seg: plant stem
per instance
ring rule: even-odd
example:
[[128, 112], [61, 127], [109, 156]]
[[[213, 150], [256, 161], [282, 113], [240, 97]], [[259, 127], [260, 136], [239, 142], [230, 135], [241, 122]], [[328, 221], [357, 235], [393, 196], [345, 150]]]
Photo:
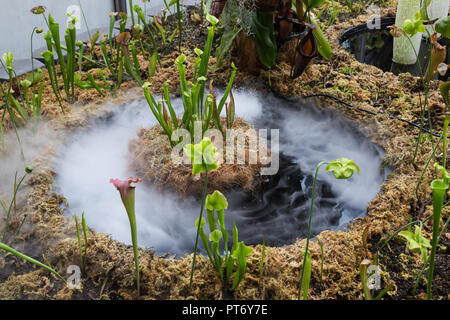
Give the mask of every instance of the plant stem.
[[[419, 282], [425, 270], [428, 265], [430, 260], [430, 256], [428, 256], [428, 258], [424, 264], [421, 270], [418, 274], [416, 278], [415, 285], [414, 284], [412, 295], [415, 295], [416, 290]], [[450, 218], [448, 218], [442, 229], [438, 238], [438, 244], [445, 231], [449, 224], [450, 220]]]
[[432, 152], [428, 159], [424, 168], [421, 173], [421, 175], [416, 185], [415, 190], [416, 191], [417, 191], [419, 187], [424, 175], [426, 170], [428, 167], [431, 160], [434, 156], [438, 146], [440, 142], [443, 138], [445, 136], [441, 135], [437, 143], [433, 148]]
[[128, 216], [129, 218], [131, 229], [132, 240], [134, 255], [136, 274], [137, 285], [138, 297], [140, 294], [140, 282], [139, 261], [138, 251], [137, 232], [135, 215], [133, 214], [129, 214]]
[[79, 251], [80, 260], [81, 266], [82, 271], [84, 272], [84, 265], [82, 251], [81, 239], [79, 226], [78, 219], [75, 213], [74, 216], [74, 217], [76, 229], [78, 243]]
[[15, 202], [16, 196], [19, 188], [22, 183], [27, 175], [27, 173], [26, 172], [19, 182], [14, 188], [13, 198], [8, 209], [5, 225], [3, 233], [2, 242], [5, 242], [6, 238], [7, 230], [8, 230], [8, 226], [11, 214], [12, 207]]
[[28, 256], [17, 251], [12, 248], [1, 242], [0, 243], [0, 249], [4, 250], [16, 256], [34, 264], [43, 268], [51, 272], [57, 276], [60, 279], [65, 282], [67, 281], [60, 275], [60, 274], [50, 267]]
[[443, 135], [443, 156], [442, 165], [445, 169], [446, 168], [446, 164], [447, 146], [447, 134], [449, 122], [449, 118], [448, 114], [446, 114], [444, 122]]
[[134, 16], [133, 1], [131, 0], [129, 0], [130, 11], [132, 23], [133, 28], [134, 28], [135, 22]]
[[[425, 82], [424, 75], [422, 71], [418, 56], [418, 54], [414, 46], [410, 37], [406, 35], [405, 36], [413, 49], [414, 53], [416, 57], [416, 62], [419, 72], [423, 87], [424, 87], [424, 92], [425, 98], [423, 106], [421, 104], [421, 118], [419, 135], [417, 141], [414, 154], [412, 161], [413, 164], [417, 155], [419, 142], [420, 142], [420, 138], [422, 133], [424, 117], [424, 112], [426, 107], [428, 111], [429, 123], [430, 132], [431, 130], [431, 115], [428, 103], [428, 98], [429, 80]], [[430, 51], [430, 58], [431, 56], [432, 46], [431, 44]], [[433, 140], [431, 140], [432, 144], [433, 147], [434, 145]]]
[[200, 231], [203, 209], [205, 205], [206, 194], [207, 190], [208, 170], [206, 167], [204, 185], [202, 195], [202, 203], [200, 211], [198, 227], [197, 226], [196, 242], [195, 240], [194, 253], [192, 267], [190, 278], [190, 281], [188, 295], [189, 297], [191, 294], [193, 280], [193, 276], [195, 268], [196, 257], [197, 253], [198, 240]]
[[177, 9], [177, 13], [178, 27], [179, 33], [178, 37], [179, 43], [179, 51], [181, 54], [181, 50], [182, 34], [182, 28], [181, 17], [180, 0], [178, 0], [176, 1]]
[[309, 239], [311, 235], [311, 228], [312, 216], [314, 201], [315, 191], [316, 187], [316, 183], [318, 172], [321, 166], [325, 164], [329, 164], [326, 162], [321, 162], [317, 165], [316, 169], [313, 183], [312, 196], [311, 200], [309, 216], [308, 231], [307, 235], [306, 242], [304, 257], [302, 267], [299, 284], [298, 296], [298, 300], [300, 300], [301, 295], [302, 285], [304, 275], [305, 267], [309, 245]]
[[31, 73], [32, 71], [32, 86], [34, 83], [34, 67], [33, 50], [33, 37], [34, 33], [37, 28], [38, 27], [34, 27], [32, 33], [31, 32], [30, 42], [31, 62], [32, 68]]
[[80, 7], [84, 22], [85, 23], [89, 38], [90, 39], [92, 39], [89, 28], [84, 12], [83, 7], [82, 8], [80, 0], [78, 0], [79, 6]]
[[430, 258], [430, 264], [428, 272], [427, 289], [427, 299], [430, 300], [432, 295], [432, 284], [434, 276], [434, 269], [436, 252], [437, 248], [437, 244], [439, 233], [439, 227], [444, 198], [447, 189], [443, 184], [445, 183], [438, 180], [434, 180], [433, 182], [441, 182], [438, 188], [432, 188], [433, 202], [433, 215], [432, 238]]
[[13, 242], [19, 233], [27, 217], [27, 214], [24, 214], [23, 218], [18, 228], [12, 238], [10, 238], [9, 242], [12, 243], [13, 243]]

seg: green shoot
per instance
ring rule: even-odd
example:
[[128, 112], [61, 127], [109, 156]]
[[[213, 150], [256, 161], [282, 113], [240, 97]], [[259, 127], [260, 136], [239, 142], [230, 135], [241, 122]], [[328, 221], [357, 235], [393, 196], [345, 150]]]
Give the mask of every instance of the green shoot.
[[[19, 181], [19, 183], [14, 182], [14, 185], [13, 196], [8, 208], [6, 208], [5, 202], [1, 202], [3, 210], [4, 210], [5, 214], [5, 226], [3, 231], [2, 242], [6, 243], [9, 224], [13, 207], [15, 210], [16, 198], [16, 197], [22, 183], [27, 176], [27, 175], [33, 171], [32, 167], [26, 167], [25, 169], [25, 173]], [[16, 230], [16, 235], [20, 230], [20, 226], [17, 232]]]
[[50, 267], [26, 255], [21, 253], [1, 242], [0, 243], [0, 249], [4, 250], [16, 256], [36, 265], [45, 269], [49, 271], [55, 275], [64, 282], [66, 282], [66, 280], [56, 271]]
[[78, 219], [76, 215], [77, 214], [74, 214], [74, 218], [75, 222], [77, 235], [79, 250], [80, 259], [81, 263], [81, 268], [84, 273], [85, 271], [86, 264], [87, 244], [87, 231], [86, 224], [84, 216], [84, 211], [82, 214], [82, 218], [81, 223], [83, 232], [84, 242], [84, 252], [81, 241], [81, 237]]
[[430, 241], [422, 236], [422, 231], [421, 229], [422, 225], [418, 226], [418, 225], [415, 226], [415, 230], [414, 234], [412, 231], [407, 230], [399, 232], [398, 234], [406, 239], [408, 246], [409, 250], [414, 253], [420, 253], [423, 261], [425, 262], [427, 259], [427, 252], [430, 247], [431, 249]]
[[366, 300], [372, 300], [372, 297], [370, 291], [368, 287], [368, 283], [367, 270], [371, 263], [369, 259], [365, 259], [361, 262], [360, 267], [360, 277], [363, 288], [364, 295]]

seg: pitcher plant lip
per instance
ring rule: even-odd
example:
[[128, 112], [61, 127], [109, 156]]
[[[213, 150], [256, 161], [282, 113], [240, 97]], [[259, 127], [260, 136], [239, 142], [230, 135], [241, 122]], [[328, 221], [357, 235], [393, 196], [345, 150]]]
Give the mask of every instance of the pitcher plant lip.
[[40, 6], [36, 6], [30, 9], [30, 12], [37, 15], [40, 14], [45, 13], [46, 9], [46, 7], [42, 5], [38, 5]]
[[131, 186], [131, 183], [135, 183], [142, 182], [142, 178], [137, 178], [129, 177], [129, 178], [125, 180], [115, 179], [111, 178], [110, 181], [117, 189], [121, 194], [124, 197], [126, 197], [129, 191], [135, 188], [135, 186]]

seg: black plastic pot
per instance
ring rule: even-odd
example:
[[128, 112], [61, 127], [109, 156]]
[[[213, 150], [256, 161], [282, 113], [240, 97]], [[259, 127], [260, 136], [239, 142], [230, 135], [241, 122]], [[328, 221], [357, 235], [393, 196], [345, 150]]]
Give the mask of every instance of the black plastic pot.
[[[398, 64], [392, 61], [393, 53], [393, 38], [386, 27], [395, 24], [395, 18], [391, 17], [381, 18], [381, 29], [369, 29], [365, 23], [345, 30], [340, 37], [340, 44], [354, 55], [356, 59], [360, 62], [375, 66], [386, 72], [388, 71], [397, 74], [408, 72], [415, 76], [421, 74], [416, 63], [411, 65], [404, 65]], [[423, 66], [428, 62], [428, 52], [429, 40], [423, 38], [418, 55], [420, 65]], [[448, 47], [449, 39], [439, 39], [439, 43]], [[449, 72], [444, 76], [435, 76], [443, 81], [449, 77]], [[447, 55], [447, 64], [450, 61]]]

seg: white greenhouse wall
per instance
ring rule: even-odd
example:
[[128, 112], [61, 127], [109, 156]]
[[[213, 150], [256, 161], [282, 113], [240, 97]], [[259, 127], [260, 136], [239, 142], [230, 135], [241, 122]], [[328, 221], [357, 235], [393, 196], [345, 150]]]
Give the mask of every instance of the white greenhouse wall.
[[[30, 12], [30, 8], [43, 4], [46, 8], [46, 14], [51, 13], [54, 18], [60, 25], [61, 39], [64, 39], [67, 18], [66, 13], [68, 8], [72, 5], [78, 6], [78, 0], [20, 0], [16, 1], [4, 0], [0, 0], [1, 5], [0, 10], [0, 33], [1, 37], [0, 48], [0, 54], [9, 51], [13, 52], [17, 60], [30, 58], [30, 36], [34, 27], [41, 27], [45, 31], [48, 29], [42, 15], [35, 15]], [[108, 26], [109, 22], [108, 12], [114, 11], [114, 0], [80, 0], [88, 24], [90, 29]], [[33, 37], [33, 51], [46, 45], [40, 34]], [[80, 29], [76, 31], [79, 34], [87, 31], [83, 18], [81, 16], [80, 23]]]
[[[9, 51], [13, 52], [17, 60], [22, 59], [26, 59], [30, 57], [30, 37], [33, 27], [40, 27], [47, 30], [43, 17], [40, 15], [35, 15], [30, 12], [30, 8], [43, 4], [46, 8], [46, 15], [50, 12], [57, 22], [60, 23], [61, 39], [63, 39], [67, 18], [66, 14], [69, 7], [73, 5], [78, 6], [78, 0], [18, 0], [14, 1], [6, 0], [0, 0], [0, 54]], [[109, 25], [109, 18], [108, 13], [114, 10], [114, 0], [80, 0], [89, 28], [95, 32], [99, 28], [107, 28]], [[145, 4], [142, 0], [135, 0], [132, 2], [146, 8], [147, 14], [152, 15], [161, 11], [165, 6], [163, 0], [151, 0]], [[33, 51], [46, 45], [40, 34], [33, 37]], [[80, 28], [77, 32], [77, 35], [84, 33], [84, 38], [79, 40], [86, 40], [86, 26], [81, 15], [80, 24]], [[180, 0], [183, 5], [191, 5], [195, 3], [195, 0]], [[129, 12], [129, 5], [127, 0], [127, 11]], [[171, 1], [167, 0], [167, 4]]]
[[[44, 32], [48, 30], [44, 19], [42, 15], [35, 15], [30, 12], [30, 8], [43, 4], [46, 8], [46, 17], [50, 12], [54, 18], [60, 25], [60, 37], [62, 42], [64, 42], [64, 36], [68, 18], [66, 14], [70, 8], [78, 7], [80, 2], [92, 36], [99, 29], [102, 34], [107, 34], [109, 27], [109, 17], [108, 13], [115, 10], [115, 0], [18, 0], [14, 1], [8, 0], [0, 0], [0, 56], [7, 51], [11, 51], [15, 57], [13, 64], [14, 69], [18, 75], [22, 74], [31, 70], [30, 36], [34, 27], [43, 28]], [[157, 14], [162, 10], [166, 8], [163, 0], [151, 0], [145, 3], [141, 0], [134, 0], [132, 4], [138, 4], [146, 10], [146, 16], [152, 16]], [[33, 35], [33, 56], [39, 58], [41, 53], [47, 49], [41, 33]], [[80, 10], [78, 10], [80, 17], [77, 32], [77, 40], [85, 41], [89, 38], [85, 22]], [[181, 5], [192, 5], [200, 1], [192, 0], [181, 0]], [[0, 66], [0, 80], [9, 78], [6, 73]], [[43, 67], [43, 64], [34, 59], [34, 68], [39, 67]], [[125, 0], [128, 14], [130, 12], [129, 5], [129, 0]], [[128, 26], [131, 26], [131, 19], [129, 19]], [[175, 12], [175, 5], [171, 12]], [[171, 0], [166, 0], [168, 4]]]

